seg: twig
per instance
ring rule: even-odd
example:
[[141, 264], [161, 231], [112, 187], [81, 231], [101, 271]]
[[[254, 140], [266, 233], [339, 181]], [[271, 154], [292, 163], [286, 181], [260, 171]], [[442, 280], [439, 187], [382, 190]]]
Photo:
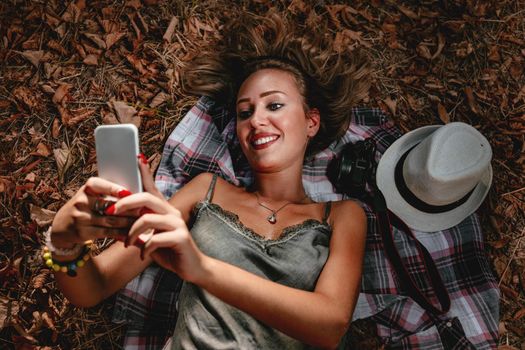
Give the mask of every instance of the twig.
[[525, 187], [523, 187], [509, 192], [507, 192], [501, 195], [502, 196], [508, 195], [516, 192], [519, 192], [525, 189]]

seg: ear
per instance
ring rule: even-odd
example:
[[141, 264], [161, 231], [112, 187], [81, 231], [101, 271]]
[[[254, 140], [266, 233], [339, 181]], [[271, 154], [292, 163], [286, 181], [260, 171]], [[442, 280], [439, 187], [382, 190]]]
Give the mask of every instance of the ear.
[[316, 108], [311, 108], [306, 114], [308, 120], [307, 131], [307, 135], [311, 137], [315, 136], [317, 133], [320, 127], [320, 118], [321, 118], [319, 110]]

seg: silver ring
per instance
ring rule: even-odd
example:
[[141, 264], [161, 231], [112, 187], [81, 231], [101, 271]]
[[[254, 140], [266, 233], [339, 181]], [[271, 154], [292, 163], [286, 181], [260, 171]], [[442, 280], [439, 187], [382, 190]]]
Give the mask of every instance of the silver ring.
[[115, 202], [105, 200], [102, 198], [97, 198], [94, 204], [93, 211], [95, 213], [101, 216], [105, 216], [105, 211], [110, 205], [114, 203]]

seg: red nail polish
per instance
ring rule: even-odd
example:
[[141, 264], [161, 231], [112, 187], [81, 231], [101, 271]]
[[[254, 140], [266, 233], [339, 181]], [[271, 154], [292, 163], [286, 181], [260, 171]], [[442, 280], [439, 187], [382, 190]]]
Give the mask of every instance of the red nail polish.
[[137, 156], [141, 161], [144, 164], [148, 164], [148, 161], [146, 157], [143, 153], [139, 153], [139, 155]]
[[116, 207], [115, 209], [115, 204], [112, 204], [104, 211], [105, 215], [113, 215], [115, 211]]
[[128, 196], [132, 194], [132, 192], [128, 190], [124, 189], [120, 190], [117, 194], [117, 195], [119, 198], [123, 198]]

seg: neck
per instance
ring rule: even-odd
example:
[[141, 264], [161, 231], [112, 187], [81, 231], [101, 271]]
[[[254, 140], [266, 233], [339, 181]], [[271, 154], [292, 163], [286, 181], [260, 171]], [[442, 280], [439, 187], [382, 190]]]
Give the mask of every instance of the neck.
[[258, 193], [261, 200], [279, 202], [289, 202], [298, 203], [304, 201], [306, 194], [302, 182], [302, 174], [301, 171], [298, 172], [255, 173], [254, 190]]

